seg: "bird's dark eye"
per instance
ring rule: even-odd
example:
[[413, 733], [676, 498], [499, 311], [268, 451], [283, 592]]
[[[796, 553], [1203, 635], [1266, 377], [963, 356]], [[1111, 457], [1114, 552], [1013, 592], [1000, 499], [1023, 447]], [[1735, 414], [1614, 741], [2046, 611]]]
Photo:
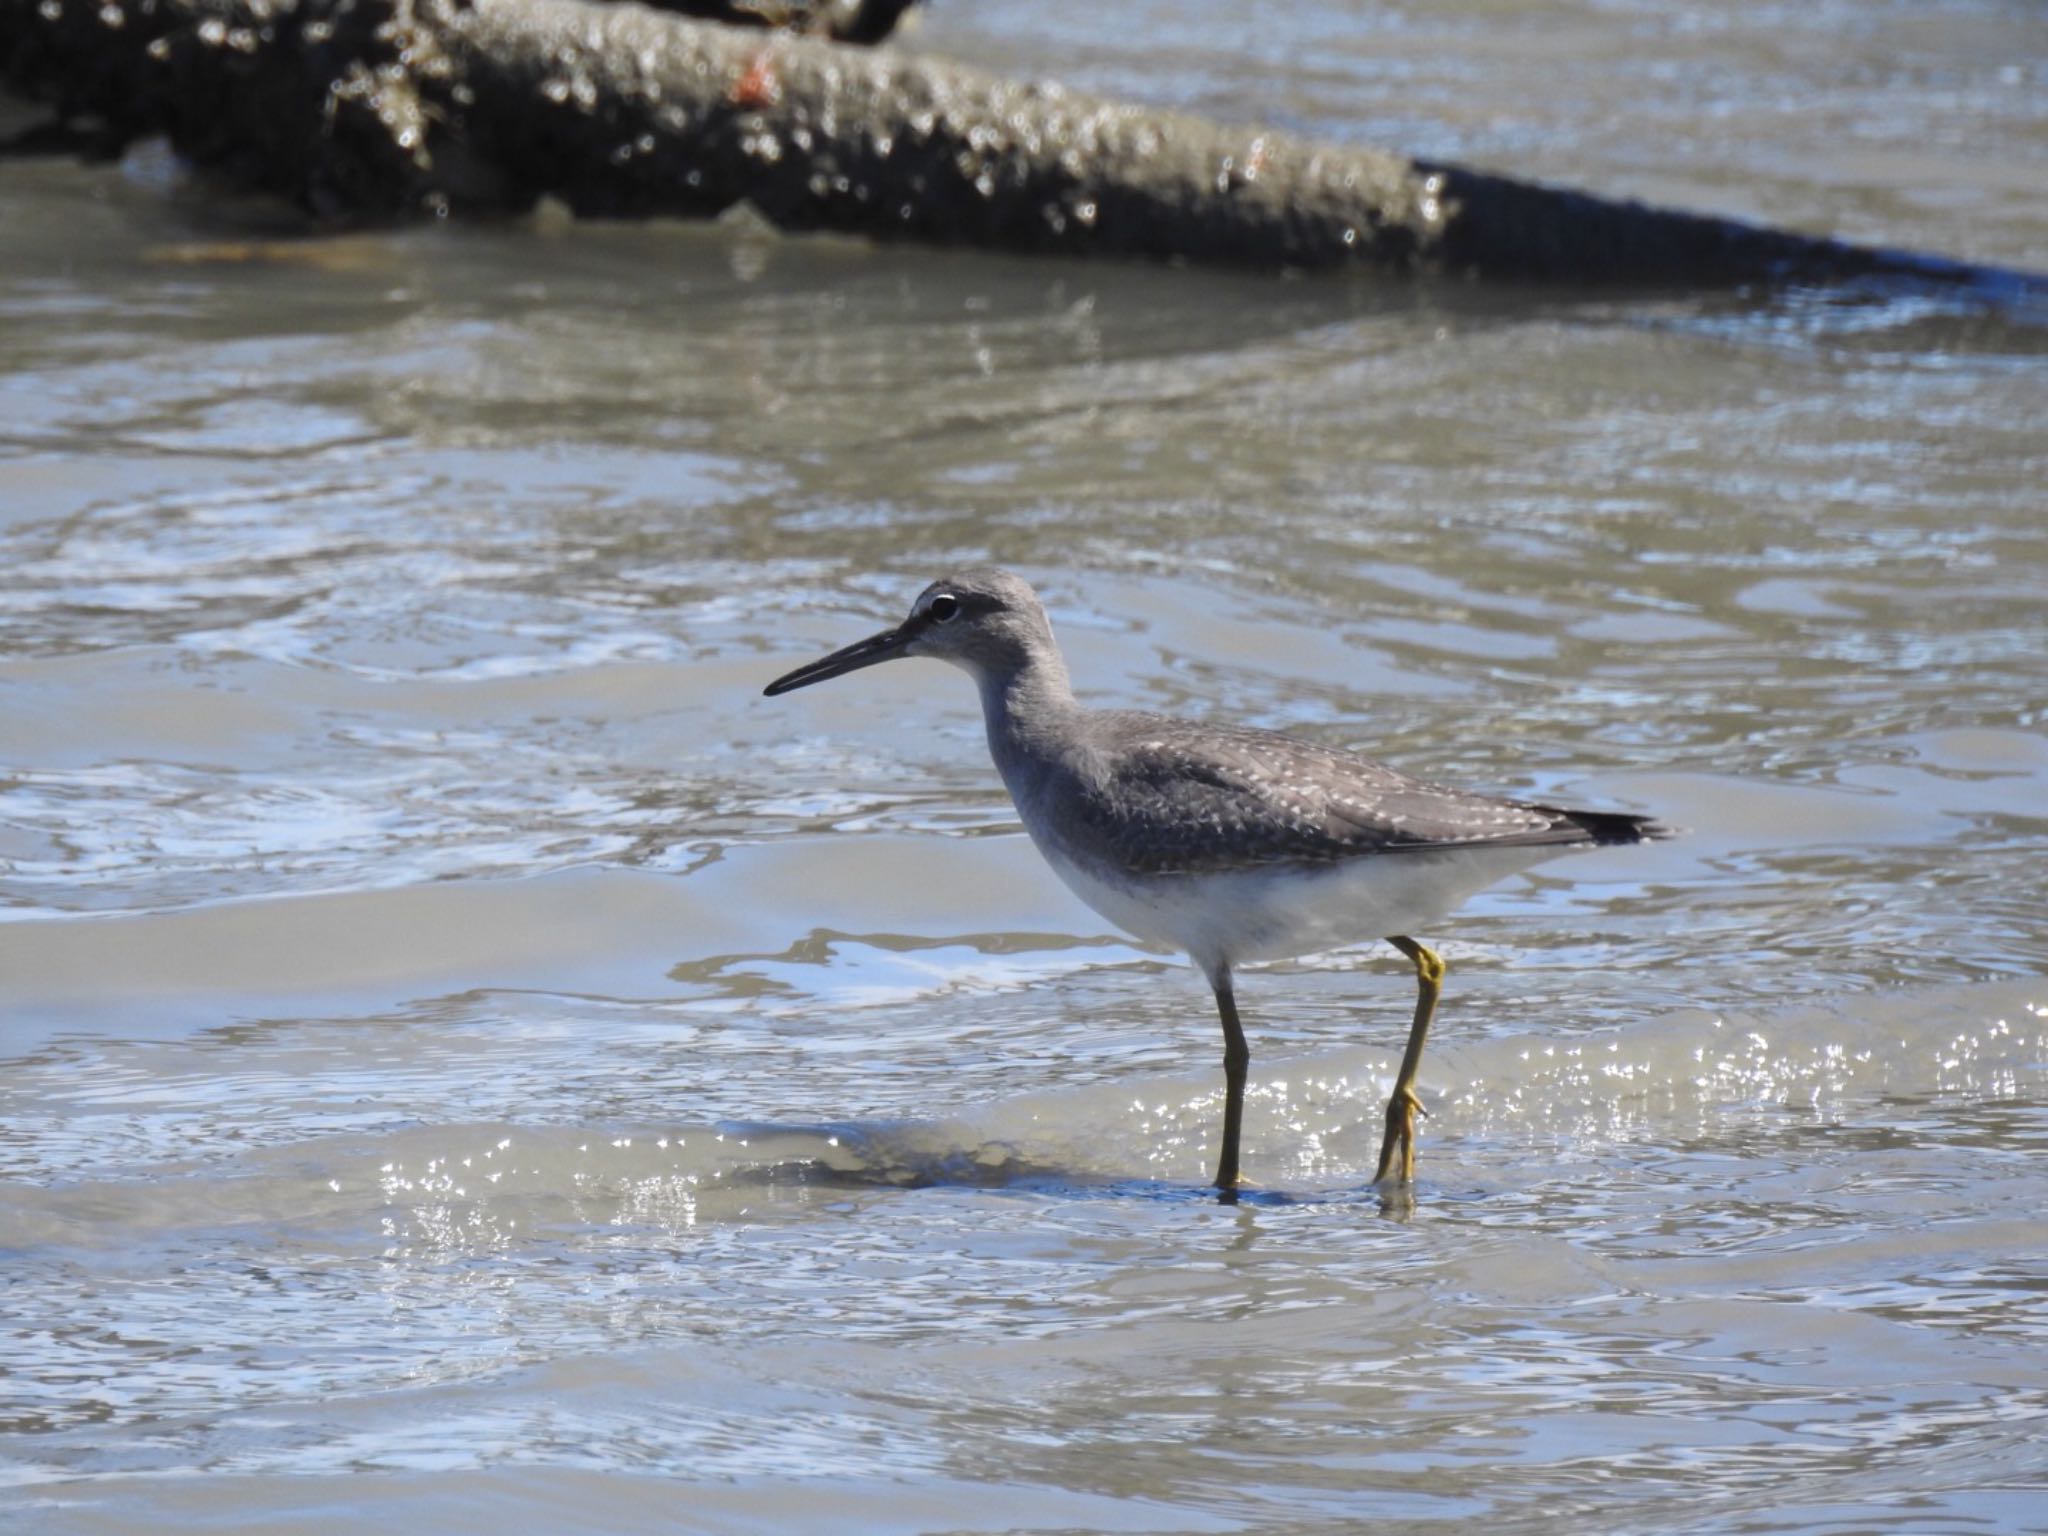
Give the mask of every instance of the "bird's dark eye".
[[928, 605], [927, 612], [934, 621], [942, 624], [951, 621], [958, 615], [960, 608], [959, 600], [951, 594], [941, 594], [934, 597]]

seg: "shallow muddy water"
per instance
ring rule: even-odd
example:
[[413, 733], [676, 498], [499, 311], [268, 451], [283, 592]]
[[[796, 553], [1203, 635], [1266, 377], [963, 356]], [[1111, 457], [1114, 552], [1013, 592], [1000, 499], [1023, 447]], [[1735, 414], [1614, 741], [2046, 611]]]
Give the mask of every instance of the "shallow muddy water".
[[[2048, 1510], [2048, 857], [2048, 331], [2031, 318], [1894, 295], [1691, 298], [1380, 287], [898, 251], [716, 228], [524, 224], [281, 243], [145, 150], [118, 167], [0, 166], [0, 1522], [12, 1529], [1259, 1530], [2024, 1531]], [[913, 44], [1132, 96], [1977, 260], [2048, 268], [2048, 113], [2039, 12], [2021, 5], [1637, 4], [1271, 7], [938, 6]], [[1413, 1208], [1385, 1207], [1368, 1184], [1412, 985], [1390, 949], [1257, 967], [1239, 985], [1254, 1050], [1244, 1206], [1206, 1196], [1220, 1096], [1216, 1024], [1198, 979], [1109, 930], [1053, 880], [1014, 825], [964, 680], [921, 662], [766, 701], [768, 678], [891, 621], [932, 574], [993, 559], [1038, 582], [1087, 697], [1282, 727], [1484, 788], [1659, 813], [1685, 838], [1558, 861], [1487, 892], [1435, 935], [1449, 961]]]

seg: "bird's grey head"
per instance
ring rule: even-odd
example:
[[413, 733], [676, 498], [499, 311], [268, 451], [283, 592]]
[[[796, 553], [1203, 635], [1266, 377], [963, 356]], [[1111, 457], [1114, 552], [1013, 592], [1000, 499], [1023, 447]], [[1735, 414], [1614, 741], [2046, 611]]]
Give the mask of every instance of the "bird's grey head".
[[1049, 622], [1033, 589], [1020, 578], [999, 568], [983, 567], [959, 571], [931, 583], [917, 596], [906, 619], [898, 626], [802, 666], [769, 684], [764, 691], [770, 697], [901, 656], [927, 656], [957, 664], [981, 681], [1015, 675], [1032, 663], [1059, 664]]

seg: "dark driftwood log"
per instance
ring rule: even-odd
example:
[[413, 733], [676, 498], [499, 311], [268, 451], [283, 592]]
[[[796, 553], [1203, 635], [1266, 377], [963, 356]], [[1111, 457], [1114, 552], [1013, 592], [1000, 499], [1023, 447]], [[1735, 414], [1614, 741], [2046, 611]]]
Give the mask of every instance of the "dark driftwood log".
[[0, 0], [0, 80], [102, 124], [116, 140], [161, 131], [190, 160], [339, 220], [522, 210], [546, 194], [589, 216], [712, 215], [747, 200], [779, 227], [1025, 252], [1086, 254], [1302, 269], [1350, 266], [1596, 283], [1830, 282], [1883, 274], [1988, 284], [1998, 273], [1537, 186], [1450, 166], [1106, 102], [926, 58], [718, 26], [632, 5], [569, 0]]

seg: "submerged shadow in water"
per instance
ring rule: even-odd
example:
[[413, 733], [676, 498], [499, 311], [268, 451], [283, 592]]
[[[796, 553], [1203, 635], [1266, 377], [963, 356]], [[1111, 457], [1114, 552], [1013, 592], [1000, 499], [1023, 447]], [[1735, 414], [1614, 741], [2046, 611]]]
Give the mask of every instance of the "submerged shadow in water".
[[720, 1171], [727, 1186], [921, 1190], [951, 1188], [980, 1190], [1067, 1201], [1109, 1201], [1272, 1208], [1318, 1205], [1375, 1205], [1380, 1214], [1402, 1220], [1415, 1206], [1413, 1190], [1388, 1191], [1374, 1185], [1300, 1191], [1246, 1186], [1226, 1201], [1212, 1185], [1123, 1175], [1095, 1175], [998, 1140], [967, 1147], [945, 1139], [942, 1127], [908, 1124], [866, 1128], [857, 1124], [793, 1125], [726, 1122], [717, 1128], [726, 1145], [747, 1154]]

